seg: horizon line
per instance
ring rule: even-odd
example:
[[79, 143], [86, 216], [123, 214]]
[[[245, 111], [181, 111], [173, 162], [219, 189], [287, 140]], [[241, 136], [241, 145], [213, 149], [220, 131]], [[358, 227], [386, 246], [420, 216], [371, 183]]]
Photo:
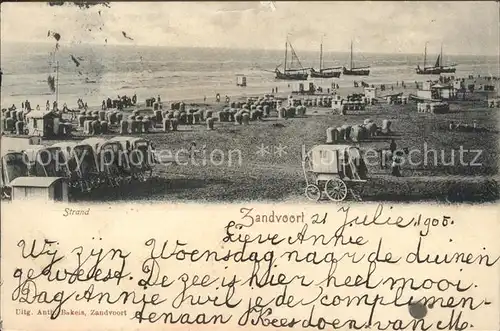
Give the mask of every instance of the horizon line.
[[[106, 43], [89, 42], [85, 43], [69, 43], [69, 45], [92, 45], [106, 47], [106, 46], [141, 47], [149, 47], [154, 48], [158, 47], [167, 48], [187, 48], [210, 49], [241, 50], [266, 51], [283, 51], [279, 48], [259, 48], [237, 47], [208, 46], [181, 46], [159, 45], [137, 44], [134, 45], [122, 43]], [[53, 42], [40, 40], [34, 41], [2, 40], [1, 39], [0, 44], [42, 44], [46, 45], [53, 44]], [[358, 54], [368, 54], [391, 55], [395, 54], [408, 55], [417, 55], [421, 57], [422, 53], [384, 52], [377, 52], [370, 51], [366, 52], [358, 52]], [[456, 54], [449, 53], [445, 56], [473, 56], [494, 57], [498, 57], [500, 53], [484, 54], [470, 54], [472, 53]], [[326, 52], [330, 53], [349, 53], [349, 51], [339, 51], [335, 50]], [[305, 50], [305, 52], [316, 52], [312, 50]], [[430, 55], [437, 55], [440, 53], [430, 53]]]

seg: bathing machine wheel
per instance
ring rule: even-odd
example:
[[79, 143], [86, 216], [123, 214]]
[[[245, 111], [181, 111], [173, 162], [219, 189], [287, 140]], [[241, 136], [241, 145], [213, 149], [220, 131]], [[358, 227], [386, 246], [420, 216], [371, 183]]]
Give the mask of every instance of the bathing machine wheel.
[[319, 201], [321, 197], [321, 191], [319, 187], [317, 185], [313, 184], [308, 184], [305, 190], [305, 194], [308, 199], [314, 201]]
[[348, 193], [348, 189], [346, 184], [342, 179], [338, 178], [333, 178], [328, 180], [325, 184], [325, 188], [324, 189], [325, 193], [330, 200], [338, 202], [342, 201], [346, 198]]

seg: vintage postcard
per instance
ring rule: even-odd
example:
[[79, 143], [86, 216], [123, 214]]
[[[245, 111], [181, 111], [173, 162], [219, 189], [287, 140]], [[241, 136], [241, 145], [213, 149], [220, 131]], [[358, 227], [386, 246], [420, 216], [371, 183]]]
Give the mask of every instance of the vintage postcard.
[[418, 1], [402, 2], [272, 1], [230, 2], [161, 2], [2, 2], [1, 6], [1, 125], [1, 226], [0, 329], [8, 331], [159, 330], [460, 330], [497, 331], [500, 327], [500, 196], [499, 192], [500, 92], [500, 2], [474, 2]]

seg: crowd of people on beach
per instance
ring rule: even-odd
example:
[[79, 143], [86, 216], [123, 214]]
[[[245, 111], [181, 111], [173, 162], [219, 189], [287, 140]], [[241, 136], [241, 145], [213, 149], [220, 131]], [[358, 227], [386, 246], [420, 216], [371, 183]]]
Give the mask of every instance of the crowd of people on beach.
[[[215, 101], [218, 103], [220, 103], [221, 99], [220, 93], [216, 93], [215, 97]], [[225, 97], [225, 103], [228, 104], [230, 103], [230, 98], [227, 94]], [[204, 102], [206, 102], [206, 95], [204, 98]]]
[[[24, 100], [26, 101], [21, 102], [21, 110], [27, 112], [34, 110], [39, 111], [41, 110], [39, 103], [35, 108], [31, 108], [31, 104], [29, 100]], [[52, 107], [49, 100], [47, 100], [46, 103], [45, 107], [45, 111], [58, 111], [58, 103], [55, 101], [52, 102]], [[7, 109], [9, 110], [17, 110], [16, 104], [12, 104], [13, 105]], [[67, 109], [67, 107], [65, 103], [63, 108]]]
[[137, 104], [137, 95], [135, 94], [131, 97], [129, 97], [125, 95], [123, 96], [118, 95], [116, 99], [112, 100], [109, 96], [107, 99], [103, 100], [101, 106], [101, 110], [113, 109], [114, 108], [120, 110], [121, 110], [125, 107], [131, 107]]
[[[159, 94], [156, 99], [155, 97], [148, 98], [144, 101], [146, 101], [146, 107], [154, 107], [154, 104], [157, 103], [160, 105], [162, 101], [161, 97]], [[137, 101], [137, 100], [134, 93], [134, 97], [132, 99], [134, 105]]]
[[[484, 78], [484, 79], [489, 81], [494, 80], [494, 81], [498, 80], [498, 77], [494, 76], [487, 76], [482, 78]], [[468, 79], [474, 79], [474, 76], [469, 74]], [[481, 78], [481, 75], [478, 75], [477, 78]]]
[[[120, 97], [114, 100], [108, 97], [107, 99], [102, 101], [101, 109], [103, 110], [115, 108], [120, 110], [125, 107], [129, 107], [133, 106], [137, 104], [137, 95], [135, 94], [131, 98], [126, 96]], [[38, 103], [35, 108], [32, 108], [31, 102], [28, 100], [24, 100], [26, 101], [21, 102], [21, 110], [28, 112], [34, 110], [41, 111], [41, 107]], [[57, 101], [50, 102], [50, 100], [47, 100], [45, 106], [45, 111], [49, 112], [51, 111], [56, 112], [60, 111], [59, 106]], [[87, 111], [89, 108], [88, 104], [81, 98], [77, 98], [77, 104], [78, 110], [83, 110]], [[65, 102], [61, 110], [64, 113], [68, 112], [72, 112]], [[9, 110], [17, 110], [17, 106], [13, 103], [12, 106], [7, 109]], [[160, 100], [159, 96], [157, 100]]]

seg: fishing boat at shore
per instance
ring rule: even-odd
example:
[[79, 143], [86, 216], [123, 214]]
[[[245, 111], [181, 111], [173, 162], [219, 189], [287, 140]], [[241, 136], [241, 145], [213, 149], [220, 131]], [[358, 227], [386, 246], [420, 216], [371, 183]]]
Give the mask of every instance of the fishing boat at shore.
[[358, 67], [358, 68], [354, 67], [353, 54], [353, 44], [351, 40], [350, 53], [350, 66], [348, 70], [345, 66], [344, 66], [342, 71], [343, 75], [356, 76], [369, 76], [370, 72], [369, 66], [362, 67]]
[[[303, 67], [293, 47], [287, 38], [285, 45], [285, 53], [283, 73], [279, 68], [279, 66], [275, 68], [276, 79], [283, 80], [307, 80], [308, 76], [309, 76], [308, 71], [309, 69]], [[291, 54], [291, 60], [290, 65], [287, 66], [288, 58], [288, 46], [290, 46]], [[299, 68], [293, 68], [295, 62], [298, 64]]]
[[311, 78], [339, 78], [341, 73], [342, 72], [337, 70], [343, 68], [341, 67], [327, 68], [323, 68], [323, 43], [321, 43], [320, 48], [319, 70], [320, 71], [316, 71], [313, 67], [311, 70], [310, 74]]
[[444, 66], [443, 65], [442, 61], [443, 57], [442, 44], [441, 47], [441, 51], [437, 58], [436, 62], [434, 66], [428, 67], [426, 66], [427, 58], [427, 43], [425, 44], [424, 53], [424, 57], [423, 68], [420, 67], [420, 65], [417, 65], [416, 72], [417, 74], [424, 75], [439, 75], [443, 73], [455, 73], [456, 71], [455, 64]]

